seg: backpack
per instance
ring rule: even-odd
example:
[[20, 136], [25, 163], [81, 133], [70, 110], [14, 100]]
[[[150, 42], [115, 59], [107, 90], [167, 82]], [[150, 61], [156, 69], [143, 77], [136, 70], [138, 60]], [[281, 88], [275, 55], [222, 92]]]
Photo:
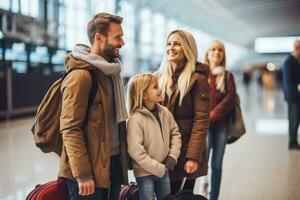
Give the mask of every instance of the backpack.
[[[60, 89], [63, 81], [67, 75], [77, 69], [73, 69], [64, 74], [62, 77], [53, 83], [47, 92], [39, 106], [36, 113], [35, 120], [31, 129], [35, 143], [38, 148], [45, 153], [54, 152], [60, 156], [62, 151], [63, 145], [62, 135], [60, 132], [60, 118], [62, 102], [62, 98]], [[92, 86], [89, 95], [87, 110], [83, 127], [87, 125], [88, 120], [88, 116], [91, 105], [96, 95], [98, 87], [96, 78], [93, 70], [88, 70], [91, 76], [92, 80]]]

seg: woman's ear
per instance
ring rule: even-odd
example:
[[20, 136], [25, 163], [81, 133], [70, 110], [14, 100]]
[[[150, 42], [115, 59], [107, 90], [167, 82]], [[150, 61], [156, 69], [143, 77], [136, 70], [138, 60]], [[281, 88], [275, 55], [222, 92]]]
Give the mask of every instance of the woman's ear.
[[143, 94], [143, 100], [146, 100], [147, 98], [147, 96], [144, 92]]

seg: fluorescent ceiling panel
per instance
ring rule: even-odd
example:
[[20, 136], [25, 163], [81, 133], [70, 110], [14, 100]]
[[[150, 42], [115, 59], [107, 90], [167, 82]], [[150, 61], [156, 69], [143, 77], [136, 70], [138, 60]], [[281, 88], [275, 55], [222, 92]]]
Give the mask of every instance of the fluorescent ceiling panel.
[[256, 38], [255, 41], [255, 49], [256, 53], [286, 53], [291, 52], [293, 48], [293, 44], [296, 39], [300, 39], [300, 36], [296, 37], [266, 37]]

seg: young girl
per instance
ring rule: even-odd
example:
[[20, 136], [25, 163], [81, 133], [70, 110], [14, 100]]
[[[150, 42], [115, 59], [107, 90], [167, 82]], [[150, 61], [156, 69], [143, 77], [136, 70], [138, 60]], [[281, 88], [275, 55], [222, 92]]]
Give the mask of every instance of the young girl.
[[159, 104], [162, 100], [162, 90], [159, 88], [157, 78], [151, 74], [144, 74], [140, 75], [137, 75], [130, 79], [128, 87], [128, 104], [130, 115], [128, 123], [128, 134], [127, 132], [128, 152], [132, 159], [132, 164], [133, 170], [139, 189], [139, 195], [141, 200], [154, 200], [156, 195], [157, 200], [162, 200], [166, 195], [170, 193], [170, 183], [168, 170], [173, 170], [180, 152], [181, 144], [181, 137], [176, 123], [168, 109]]

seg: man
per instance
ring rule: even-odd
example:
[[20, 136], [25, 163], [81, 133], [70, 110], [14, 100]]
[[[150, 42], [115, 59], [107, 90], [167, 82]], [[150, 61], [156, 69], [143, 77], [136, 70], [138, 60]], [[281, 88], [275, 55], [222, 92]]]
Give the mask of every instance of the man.
[[299, 39], [294, 42], [294, 48], [291, 54], [287, 58], [284, 63], [283, 68], [283, 84], [284, 88], [285, 98], [288, 104], [288, 111], [289, 131], [289, 150], [300, 150], [300, 147], [298, 142], [298, 138], [297, 134], [300, 120], [300, 41]]
[[[65, 177], [71, 200], [84, 199], [109, 199], [116, 200], [120, 191], [121, 184], [128, 184], [126, 138], [126, 132], [125, 121], [127, 118], [127, 113], [125, 107], [125, 100], [123, 83], [120, 75], [121, 67], [119, 60], [119, 50], [124, 45], [123, 36], [123, 31], [121, 25], [122, 21], [121, 17], [105, 13], [99, 13], [88, 23], [87, 30], [88, 36], [91, 44], [91, 48], [84, 45], [76, 45], [73, 51], [67, 55], [65, 65], [68, 71], [73, 69], [64, 80], [61, 87], [62, 97], [62, 108], [60, 122], [60, 128], [64, 143], [63, 153], [61, 157], [59, 177]], [[88, 70], [94, 70], [94, 74], [98, 85], [96, 94], [88, 113], [88, 122], [84, 123], [86, 116], [89, 96], [93, 82], [93, 78]]]

